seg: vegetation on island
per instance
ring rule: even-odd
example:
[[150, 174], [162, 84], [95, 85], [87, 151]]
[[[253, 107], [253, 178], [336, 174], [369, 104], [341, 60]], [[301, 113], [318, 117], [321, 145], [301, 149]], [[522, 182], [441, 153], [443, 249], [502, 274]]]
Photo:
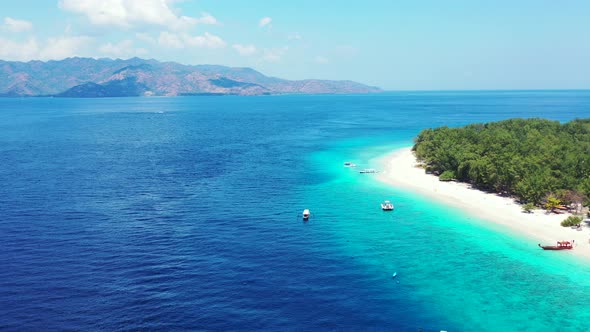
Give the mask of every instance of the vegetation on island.
[[527, 210], [532, 210], [533, 206], [541, 206], [551, 211], [573, 203], [578, 206], [590, 204], [590, 119], [577, 119], [567, 123], [536, 118], [532, 119], [511, 119], [503, 121], [481, 124], [473, 124], [458, 128], [443, 127], [422, 130], [416, 138], [413, 150], [418, 160], [423, 163], [427, 172], [441, 175], [441, 180], [455, 180], [472, 184], [476, 188], [516, 197], [521, 203], [528, 203]]
[[535, 209], [535, 205], [533, 203], [529, 202], [522, 206], [523, 211], [527, 213], [533, 213], [531, 212]]
[[561, 222], [561, 226], [568, 227], [573, 226], [577, 226], [581, 224], [582, 220], [582, 218], [578, 216], [572, 216], [574, 215], [567, 217], [566, 219]]

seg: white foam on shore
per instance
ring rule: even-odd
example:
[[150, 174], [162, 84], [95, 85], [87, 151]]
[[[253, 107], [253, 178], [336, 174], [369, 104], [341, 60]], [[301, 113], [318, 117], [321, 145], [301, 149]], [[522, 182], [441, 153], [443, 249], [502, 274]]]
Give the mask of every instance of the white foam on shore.
[[570, 214], [546, 214], [544, 210], [536, 210], [532, 213], [524, 213], [521, 206], [512, 199], [470, 188], [469, 184], [454, 182], [441, 182], [436, 176], [425, 173], [424, 169], [417, 167], [417, 161], [410, 148], [403, 148], [379, 158], [375, 161], [380, 164], [383, 171], [377, 174], [377, 179], [398, 188], [404, 188], [439, 201], [447, 205], [458, 208], [480, 219], [493, 222], [531, 239], [531, 245], [537, 245], [537, 243], [554, 245], [556, 241], [567, 240], [575, 240], [576, 245], [572, 253], [590, 259], [590, 240], [589, 229], [585, 224], [582, 231], [560, 226], [560, 222]]

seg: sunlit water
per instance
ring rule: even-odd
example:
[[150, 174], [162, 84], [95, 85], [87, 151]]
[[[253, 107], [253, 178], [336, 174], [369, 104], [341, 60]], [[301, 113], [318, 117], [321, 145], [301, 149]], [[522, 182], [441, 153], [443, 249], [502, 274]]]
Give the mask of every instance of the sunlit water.
[[[73, 330], [303, 330], [490, 331], [582, 331], [590, 329], [590, 275], [588, 264], [567, 253], [546, 253], [522, 237], [411, 192], [387, 186], [342, 165], [349, 160], [363, 167], [372, 167], [370, 160], [394, 149], [411, 145], [413, 137], [423, 128], [445, 125], [453, 126], [517, 117], [541, 117], [564, 121], [590, 115], [590, 91], [534, 92], [511, 92], [395, 93], [378, 95], [80, 99], [0, 99], [0, 329], [20, 331]], [[391, 213], [381, 212], [379, 202], [392, 198], [397, 209]], [[314, 213], [309, 222], [303, 222], [299, 215], [305, 207]]]

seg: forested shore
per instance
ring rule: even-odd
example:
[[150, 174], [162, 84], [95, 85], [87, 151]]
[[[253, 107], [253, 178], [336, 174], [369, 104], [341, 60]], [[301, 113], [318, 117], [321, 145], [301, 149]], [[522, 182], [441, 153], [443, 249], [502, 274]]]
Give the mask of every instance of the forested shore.
[[469, 183], [478, 189], [514, 196], [521, 202], [538, 205], [580, 204], [590, 205], [590, 119], [577, 119], [566, 123], [536, 118], [533, 119], [513, 119], [482, 124], [473, 124], [458, 128], [441, 127], [422, 130], [416, 138], [413, 150], [417, 158], [424, 166], [426, 171], [439, 175], [440, 180], [455, 180]]

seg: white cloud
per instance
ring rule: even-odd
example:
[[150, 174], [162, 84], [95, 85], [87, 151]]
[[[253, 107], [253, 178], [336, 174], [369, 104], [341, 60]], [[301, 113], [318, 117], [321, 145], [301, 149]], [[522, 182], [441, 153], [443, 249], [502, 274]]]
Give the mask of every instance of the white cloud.
[[156, 38], [153, 37], [146, 33], [136, 33], [135, 35], [137, 39], [150, 44], [156, 44], [157, 42]]
[[257, 50], [255, 46], [251, 44], [247, 45], [235, 44], [232, 46], [240, 55], [245, 56], [249, 56], [254, 54], [258, 51]]
[[288, 50], [288, 47], [283, 47], [281, 48], [264, 49], [262, 59], [268, 62], [279, 62]]
[[90, 56], [89, 50], [91, 46], [93, 39], [87, 36], [63, 36], [59, 37], [48, 38], [44, 43], [39, 43], [35, 37], [22, 42], [0, 38], [0, 58], [7, 60], [18, 61], [41, 60], [58, 60], [69, 57], [76, 56]]
[[42, 60], [57, 60], [75, 56], [89, 56], [88, 51], [87, 51], [93, 40], [91, 37], [85, 36], [64, 36], [60, 37], [49, 38], [44, 48], [40, 50], [38, 58]]
[[33, 29], [33, 25], [31, 22], [23, 20], [19, 20], [8, 17], [4, 17], [4, 23], [2, 27], [7, 30], [13, 32], [19, 32], [28, 31]]
[[115, 44], [109, 42], [100, 46], [98, 49], [102, 56], [117, 58], [129, 58], [146, 54], [148, 51], [143, 48], [134, 48], [133, 41], [129, 40], [124, 40], [120, 42]]
[[298, 33], [293, 33], [291, 34], [287, 37], [289, 41], [290, 40], [301, 40], [302, 38], [300, 34]]
[[59, 7], [65, 10], [86, 16], [92, 24], [101, 25], [108, 25], [128, 28], [140, 25], [150, 25], [163, 26], [175, 30], [184, 29], [197, 24], [217, 24], [217, 20], [211, 15], [204, 12], [200, 18], [178, 15], [176, 10], [170, 6], [175, 0], [68, 0], [60, 0]]
[[187, 34], [183, 34], [183, 38], [188, 45], [191, 46], [205, 48], [213, 49], [218, 48], [222, 48], [226, 46], [226, 42], [219, 37], [206, 32], [201, 36], [191, 36]]
[[319, 64], [327, 64], [329, 63], [329, 59], [323, 56], [316, 56], [313, 61]]
[[226, 43], [223, 39], [215, 35], [206, 32], [202, 35], [192, 36], [186, 33], [181, 33], [179, 34], [165, 31], [160, 33], [158, 43], [162, 46], [180, 49], [188, 47], [192, 47], [207, 48], [212, 49], [225, 47]]
[[201, 17], [195, 20], [197, 24], [202, 24], [215, 25], [219, 23], [215, 17], [208, 13], [201, 13]]
[[259, 22], [259, 27], [263, 27], [270, 26], [271, 21], [272, 23], [272, 18], [268, 17], [263, 17]]
[[182, 40], [179, 35], [165, 31], [161, 32], [159, 37], [158, 42], [161, 46], [180, 49], [185, 47], [185, 46]]
[[31, 38], [26, 41], [22, 43], [17, 42], [12, 40], [6, 39], [0, 37], [0, 58], [11, 61], [26, 61], [34, 59], [38, 56], [39, 50], [39, 45], [35, 38]]

